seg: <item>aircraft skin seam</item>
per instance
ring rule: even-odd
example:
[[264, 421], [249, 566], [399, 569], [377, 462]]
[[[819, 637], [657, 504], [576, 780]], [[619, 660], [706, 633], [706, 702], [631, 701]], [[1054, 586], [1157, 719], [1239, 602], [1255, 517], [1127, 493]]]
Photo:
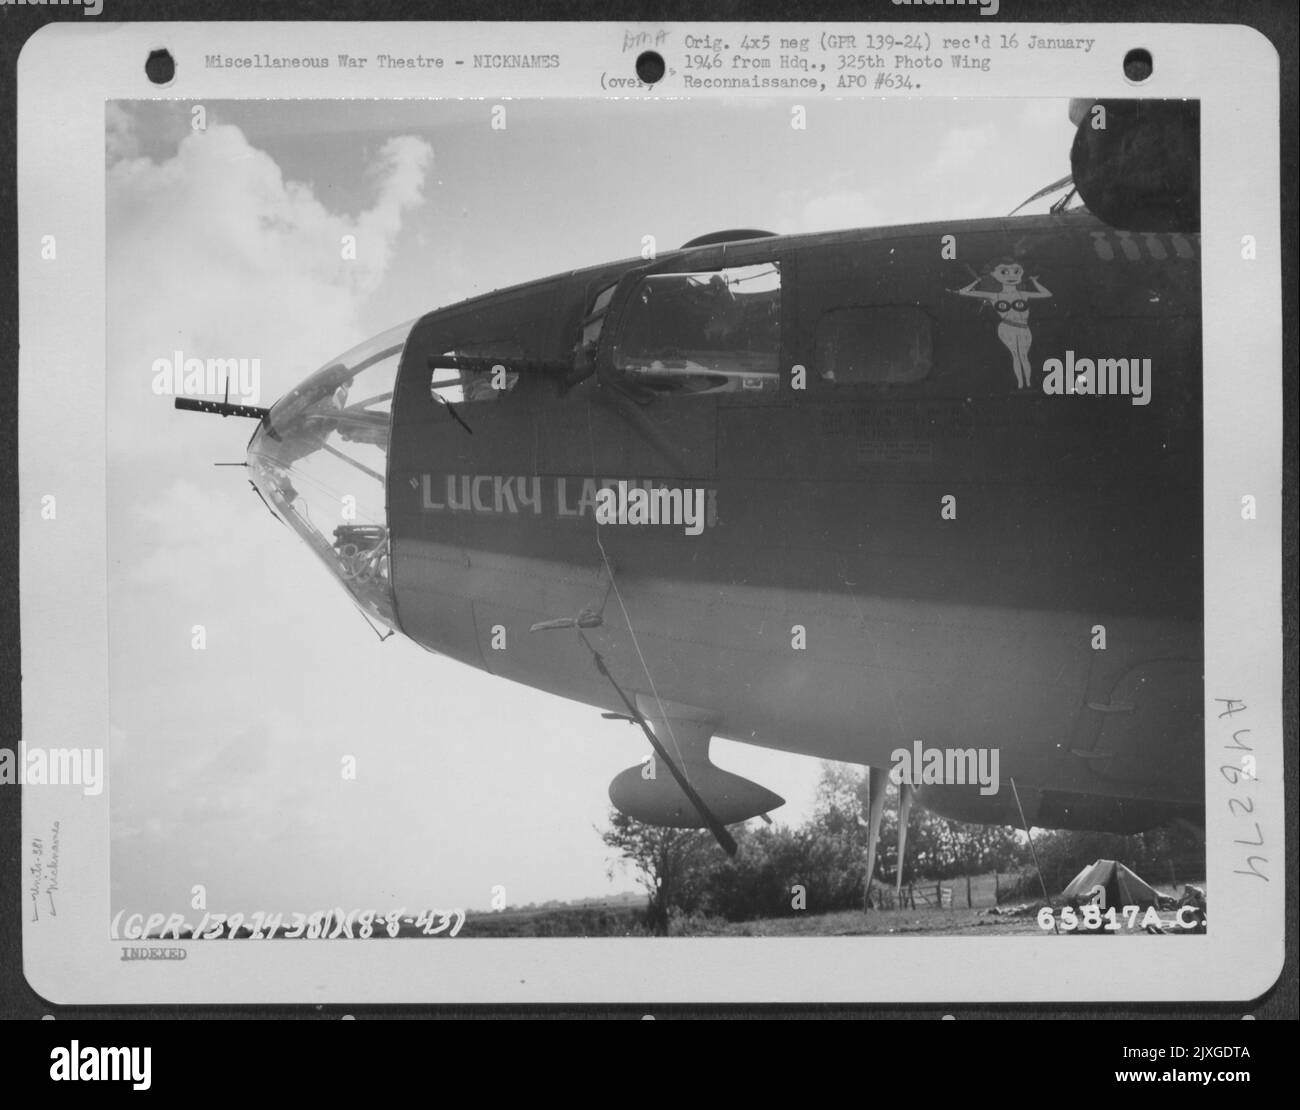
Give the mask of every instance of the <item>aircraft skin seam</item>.
[[[1114, 611], [1098, 612], [1079, 609], [1045, 609], [1026, 606], [1016, 609], [998, 609], [994, 606], [971, 607], [1029, 616], [1051, 613], [1061, 617], [1113, 622], [1142, 619], [1141, 615], [1120, 613]], [[475, 565], [487, 573], [529, 584], [543, 584], [550, 586], [558, 581], [563, 585], [579, 585], [578, 580], [558, 580], [541, 573], [517, 567], [509, 567], [503, 564], [486, 565], [481, 561]], [[875, 618], [875, 624], [904, 625], [914, 628], [939, 628], [948, 630], [954, 627], [952, 621], [919, 620], [909, 617], [895, 620]], [[801, 604], [796, 611], [801, 615], [813, 614], [838, 619], [843, 607], [832, 604], [814, 607]], [[771, 614], [772, 610], [754, 602], [730, 599], [726, 603], [730, 609], [746, 609], [759, 614]], [[979, 633], [998, 632], [1002, 624], [986, 624], [962, 623], [955, 627]], [[892, 605], [916, 604], [914, 600], [883, 595], [867, 594], [867, 598], [875, 598]], [[434, 588], [406, 587], [406, 592], [418, 592], [449, 597], [457, 596]], [[1170, 624], [1186, 623], [1187, 618], [1171, 616], [1161, 619]], [[819, 590], [792, 590], [802, 596], [819, 597]], [[667, 595], [674, 592], [664, 587], [656, 586], [648, 589]], [[642, 579], [639, 583], [644, 590], [646, 580]], [[537, 610], [538, 616], [548, 616]], [[413, 562], [418, 557], [408, 556]]]

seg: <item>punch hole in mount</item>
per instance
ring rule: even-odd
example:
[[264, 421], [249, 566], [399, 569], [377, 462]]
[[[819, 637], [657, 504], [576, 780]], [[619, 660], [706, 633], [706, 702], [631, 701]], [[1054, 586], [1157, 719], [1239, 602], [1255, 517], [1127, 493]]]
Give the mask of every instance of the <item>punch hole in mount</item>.
[[176, 69], [175, 60], [168, 50], [164, 49], [151, 50], [145, 62], [145, 72], [150, 82], [156, 85], [163, 86], [171, 83], [174, 78]]
[[663, 58], [657, 51], [643, 51], [635, 60], [635, 71], [638, 79], [643, 83], [653, 85], [662, 79], [666, 70], [666, 66]]
[[1150, 52], [1144, 48], [1135, 48], [1128, 51], [1124, 57], [1123, 66], [1125, 78], [1129, 81], [1135, 83], [1141, 83], [1149, 79], [1153, 71], [1153, 61]]

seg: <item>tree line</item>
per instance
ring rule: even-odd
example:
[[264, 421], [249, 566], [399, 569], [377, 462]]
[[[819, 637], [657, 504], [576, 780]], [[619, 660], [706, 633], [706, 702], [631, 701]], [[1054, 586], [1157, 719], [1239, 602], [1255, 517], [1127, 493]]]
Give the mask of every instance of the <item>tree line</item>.
[[[630, 868], [647, 892], [646, 926], [663, 934], [673, 916], [701, 914], [733, 921], [868, 908], [866, 770], [823, 762], [812, 817], [800, 826], [751, 822], [730, 829], [740, 850], [728, 859], [707, 831], [652, 827], [612, 810], [601, 838], [614, 853], [609, 875]], [[1041, 899], [1042, 884], [1053, 897], [1085, 866], [1100, 858], [1117, 858], [1156, 885], [1204, 878], [1204, 845], [1194, 833], [1163, 829], [1135, 835], [1036, 830], [1033, 843], [1042, 875], [1041, 883], [1027, 836], [1019, 829], [954, 822], [914, 805], [908, 824], [904, 881], [921, 883], [995, 872], [1010, 873], [1003, 896], [1019, 899]], [[876, 855], [875, 883], [893, 886], [897, 871], [898, 792], [889, 786]]]

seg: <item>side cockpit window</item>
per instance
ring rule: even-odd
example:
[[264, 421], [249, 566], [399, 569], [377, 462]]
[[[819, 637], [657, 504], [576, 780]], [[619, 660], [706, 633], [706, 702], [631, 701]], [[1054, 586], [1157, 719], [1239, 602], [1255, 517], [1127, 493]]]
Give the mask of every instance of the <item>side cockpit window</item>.
[[611, 284], [596, 295], [582, 323], [582, 333], [580, 342], [583, 349], [594, 350], [599, 341], [608, 309], [617, 288], [617, 284]]
[[614, 370], [632, 384], [661, 393], [700, 393], [777, 390], [781, 333], [781, 277], [779, 264], [774, 262], [715, 271], [647, 275], [632, 292], [614, 351]]
[[579, 334], [571, 349], [570, 355], [571, 363], [565, 377], [571, 385], [587, 378], [595, 368], [600, 340], [608, 314], [608, 310], [618, 286], [615, 282], [599, 290], [586, 307], [586, 312], [579, 324]]
[[832, 385], [887, 385], [917, 382], [929, 376], [933, 362], [932, 319], [915, 306], [843, 307], [826, 312], [818, 320], [815, 335], [815, 367], [820, 380]]
[[464, 345], [444, 352], [441, 357], [430, 359], [431, 374], [430, 387], [433, 400], [455, 404], [497, 401], [513, 390], [519, 382], [519, 372], [510, 368], [510, 363], [523, 357], [517, 342]]

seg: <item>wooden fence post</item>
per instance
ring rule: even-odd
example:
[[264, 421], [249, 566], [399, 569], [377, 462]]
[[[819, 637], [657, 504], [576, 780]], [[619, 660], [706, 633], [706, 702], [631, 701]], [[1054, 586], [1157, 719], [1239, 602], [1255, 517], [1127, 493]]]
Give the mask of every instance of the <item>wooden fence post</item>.
[[966, 877], [966, 888], [968, 908], [973, 908], [971, 878], [969, 874]]

